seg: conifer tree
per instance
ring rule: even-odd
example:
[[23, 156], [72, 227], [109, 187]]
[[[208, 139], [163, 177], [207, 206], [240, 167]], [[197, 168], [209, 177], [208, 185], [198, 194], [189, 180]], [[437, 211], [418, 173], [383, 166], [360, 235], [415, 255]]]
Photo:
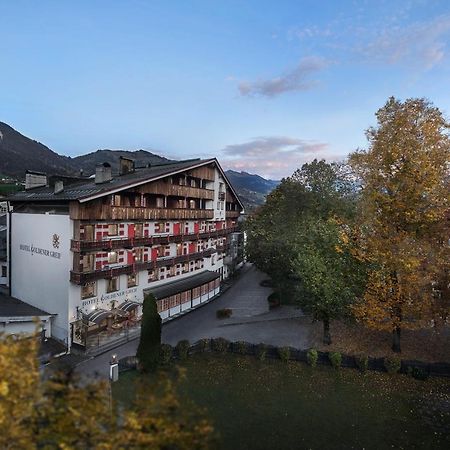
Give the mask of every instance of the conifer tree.
[[144, 297], [140, 341], [137, 351], [137, 356], [139, 360], [142, 371], [152, 371], [156, 369], [159, 364], [161, 340], [161, 318], [157, 310], [156, 298], [151, 294], [149, 294]]

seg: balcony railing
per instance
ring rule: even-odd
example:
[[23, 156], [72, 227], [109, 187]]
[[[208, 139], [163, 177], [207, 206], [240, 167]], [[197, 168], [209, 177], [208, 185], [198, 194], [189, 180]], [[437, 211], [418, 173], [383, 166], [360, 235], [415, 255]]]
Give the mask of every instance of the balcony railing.
[[236, 218], [240, 216], [240, 211], [226, 211], [225, 213], [225, 217], [228, 218]]
[[214, 253], [218, 251], [214, 247], [203, 251], [190, 254], [173, 257], [162, 257], [153, 261], [141, 262], [136, 263], [113, 268], [104, 269], [87, 272], [82, 272], [70, 271], [70, 282], [77, 284], [83, 284], [100, 279], [111, 278], [124, 274], [130, 274], [145, 270], [150, 270], [162, 267], [171, 266], [178, 264], [196, 260], [211, 256]]
[[184, 220], [212, 219], [214, 216], [214, 211], [210, 209], [195, 209], [173, 208], [155, 208], [145, 207], [123, 206], [99, 205], [94, 203], [92, 204], [80, 205], [72, 202], [70, 206], [70, 217], [74, 220], [142, 220], [179, 219]]
[[230, 234], [237, 231], [237, 227], [230, 227], [221, 230], [195, 233], [182, 234], [176, 235], [158, 236], [140, 237], [117, 239], [112, 239], [100, 241], [93, 241], [71, 240], [71, 250], [77, 252], [83, 251], [106, 250], [144, 246], [161, 245], [167, 245], [170, 243], [177, 243], [185, 241], [195, 241], [199, 239], [216, 238]]

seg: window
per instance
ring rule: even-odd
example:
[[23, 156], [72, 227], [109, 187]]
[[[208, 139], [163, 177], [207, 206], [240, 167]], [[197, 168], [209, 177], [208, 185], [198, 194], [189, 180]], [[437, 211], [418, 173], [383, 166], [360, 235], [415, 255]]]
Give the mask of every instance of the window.
[[108, 236], [117, 236], [118, 234], [118, 225], [116, 224], [110, 224], [108, 228]]
[[149, 270], [148, 273], [148, 281], [149, 283], [158, 280], [159, 274], [158, 269], [154, 269], [156, 270]]
[[192, 290], [192, 298], [194, 298], [194, 299], [200, 296], [200, 287], [197, 287]]
[[144, 256], [144, 248], [142, 247], [138, 248], [137, 248], [134, 250], [135, 262], [143, 262]]
[[108, 279], [107, 282], [107, 293], [114, 292], [118, 290], [119, 290], [119, 277], [113, 277], [115, 278]]
[[110, 252], [108, 252], [108, 264], [114, 264], [118, 262], [118, 253], [114, 251]]
[[189, 209], [195, 209], [196, 207], [195, 202], [196, 201], [192, 199], [190, 200], [189, 201]]
[[139, 223], [135, 224], [135, 237], [143, 237], [143, 225], [142, 223]]
[[112, 206], [120, 206], [121, 204], [121, 199], [120, 195], [114, 194], [116, 195], [112, 195]]
[[94, 270], [95, 256], [94, 254], [86, 254], [84, 255], [83, 255], [81, 260], [82, 270], [84, 272], [86, 272]]
[[95, 281], [93, 282], [87, 283], [81, 287], [81, 298], [84, 299], [96, 296], [96, 287], [97, 285]]
[[133, 287], [138, 285], [138, 275], [139, 274], [135, 273], [127, 276], [127, 286], [128, 288]]

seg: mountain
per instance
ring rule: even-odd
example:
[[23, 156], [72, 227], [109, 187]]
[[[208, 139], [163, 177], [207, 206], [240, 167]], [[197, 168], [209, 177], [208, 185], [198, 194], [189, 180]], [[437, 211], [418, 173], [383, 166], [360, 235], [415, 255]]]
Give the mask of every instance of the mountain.
[[21, 179], [25, 178], [25, 171], [26, 169], [51, 173], [57, 173], [67, 175], [73, 174], [75, 170], [71, 158], [59, 155], [44, 145], [21, 134], [5, 123], [0, 122], [0, 174], [6, 175]]
[[81, 169], [85, 175], [90, 175], [95, 172], [95, 166], [100, 163], [107, 162], [112, 166], [113, 173], [118, 173], [119, 169], [119, 157], [122, 156], [127, 158], [134, 159], [136, 167], [143, 167], [150, 164], [169, 162], [170, 160], [166, 158], [144, 150], [131, 151], [103, 149], [73, 158], [72, 161], [79, 170]]
[[[50, 175], [78, 175], [82, 169], [85, 176], [94, 173], [96, 164], [107, 162], [111, 164], [114, 173], [118, 172], [119, 157], [122, 156], [134, 159], [137, 168], [148, 164], [163, 163], [171, 160], [144, 150], [131, 151], [103, 149], [73, 158], [60, 155], [42, 144], [23, 135], [5, 123], [0, 122], [0, 175], [9, 176], [19, 180], [24, 180], [26, 169], [44, 172]], [[247, 210], [249, 211], [264, 203], [266, 195], [278, 185], [280, 181], [268, 180], [258, 175], [229, 170], [225, 173], [241, 198]]]
[[225, 173], [235, 189], [237, 191], [247, 210], [251, 210], [265, 202], [265, 196], [271, 192], [281, 182], [274, 180], [266, 179], [258, 175], [245, 172], [239, 172], [232, 170], [227, 170]]

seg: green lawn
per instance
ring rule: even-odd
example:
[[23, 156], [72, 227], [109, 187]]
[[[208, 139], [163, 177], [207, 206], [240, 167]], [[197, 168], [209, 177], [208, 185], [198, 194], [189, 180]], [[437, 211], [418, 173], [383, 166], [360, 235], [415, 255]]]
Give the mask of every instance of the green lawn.
[[[233, 355], [200, 354], [180, 364], [186, 368], [187, 377], [179, 386], [180, 395], [194, 401], [199, 407], [205, 407], [219, 437], [220, 448], [234, 450], [253, 449], [262, 450], [305, 449], [382, 449], [386, 448], [409, 449], [428, 449], [449, 448], [444, 429], [448, 425], [449, 411], [443, 412], [434, 410], [438, 404], [448, 404], [450, 381], [443, 379], [433, 379], [423, 382], [400, 375], [393, 376], [372, 372], [363, 375], [353, 370], [343, 369], [339, 373], [328, 367], [311, 368], [298, 362], [284, 363], [278, 360], [258, 361], [251, 357], [240, 357]], [[135, 396], [134, 385], [142, 375], [134, 371], [121, 374], [121, 378], [113, 387], [113, 395], [118, 401], [128, 403]]]

